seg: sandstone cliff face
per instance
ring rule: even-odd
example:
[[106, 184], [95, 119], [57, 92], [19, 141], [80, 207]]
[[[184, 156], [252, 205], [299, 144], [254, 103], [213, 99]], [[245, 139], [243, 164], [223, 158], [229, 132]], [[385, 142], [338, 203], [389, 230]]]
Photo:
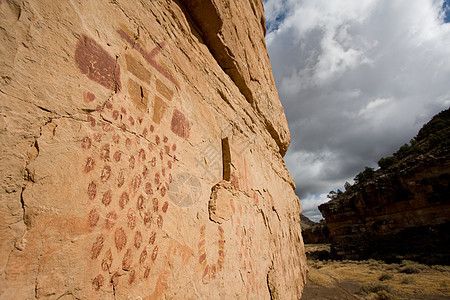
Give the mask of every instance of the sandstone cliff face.
[[202, 1], [4, 1], [0, 2], [0, 50], [1, 170], [2, 184], [0, 206], [0, 299], [50, 298], [55, 299], [113, 299], [203, 298], [296, 299], [301, 296], [305, 280], [306, 264], [299, 220], [300, 204], [293, 191], [294, 185], [282, 158], [289, 144], [289, 131], [273, 80], [264, 40], [265, 27], [261, 1], [206, 0]]
[[332, 254], [335, 258], [358, 259], [376, 258], [390, 261], [408, 259], [426, 263], [450, 264], [450, 191], [449, 187], [450, 175], [450, 134], [450, 109], [438, 115], [420, 131], [411, 147], [404, 146], [395, 154], [400, 160], [387, 169], [377, 171], [373, 179], [353, 187], [335, 199], [318, 207], [325, 218], [332, 237]]

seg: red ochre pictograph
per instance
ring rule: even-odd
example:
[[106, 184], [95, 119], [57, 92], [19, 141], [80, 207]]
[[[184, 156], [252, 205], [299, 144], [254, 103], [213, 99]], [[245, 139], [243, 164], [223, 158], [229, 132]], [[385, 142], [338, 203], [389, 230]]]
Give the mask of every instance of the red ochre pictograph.
[[257, 296], [257, 298], [261, 297], [260, 292], [262, 288], [262, 282], [257, 280], [259, 272], [258, 267], [253, 259], [257, 245], [254, 245], [255, 237], [254, 227], [255, 225], [256, 213], [246, 207], [243, 208], [241, 204], [235, 205], [233, 199], [230, 199], [230, 206], [232, 210], [231, 221], [232, 225], [235, 230], [236, 237], [237, 239], [235, 243], [236, 248], [239, 249], [239, 261], [241, 266], [240, 269], [247, 278], [244, 278], [246, 291], [246, 295], [247, 299]]
[[[165, 216], [170, 210], [167, 193], [178, 160], [175, 155], [177, 148], [176, 141], [179, 137], [187, 139], [191, 133], [189, 121], [182, 112], [174, 107], [170, 124], [164, 127], [160, 125], [168, 108], [165, 101], [172, 101], [175, 92], [162, 81], [169, 81], [179, 89], [179, 85], [172, 75], [156, 61], [156, 55], [165, 47], [165, 42], [148, 52], [138, 43], [133, 40], [132, 45], [157, 72], [151, 73], [141, 62], [126, 53], [127, 72], [121, 75], [128, 76], [129, 72], [147, 84], [153, 82], [149, 75], [156, 74], [154, 83], [160, 99], [157, 123], [148, 114], [148, 90], [142, 87], [135, 93], [139, 85], [133, 81], [133, 89], [128, 88], [128, 94], [120, 95], [121, 90], [120, 67], [112, 57], [92, 38], [82, 35], [77, 44], [75, 52], [75, 62], [80, 71], [89, 79], [117, 93], [103, 105], [98, 105], [93, 113], [86, 116], [86, 135], [80, 140], [80, 149], [83, 154], [79, 168], [86, 181], [86, 208], [88, 212], [86, 222], [93, 235], [88, 257], [96, 267], [91, 282], [94, 291], [109, 290], [111, 285], [116, 288], [120, 285], [134, 285], [138, 282], [149, 281], [155, 284], [153, 293], [143, 299], [155, 299], [162, 296], [167, 288], [168, 268], [178, 256], [182, 259], [180, 263], [186, 265], [193, 254], [192, 248], [171, 240], [160, 245], [161, 238], [164, 233]], [[99, 101], [94, 93], [85, 90], [82, 101], [88, 104]], [[157, 278], [150, 275], [156, 264], [163, 267]], [[127, 42], [131, 44], [130, 36], [124, 31], [118, 30], [119, 35]], [[129, 101], [134, 96], [141, 98]], [[220, 261], [220, 267], [223, 262], [223, 257]]]
[[211, 254], [210, 257], [210, 262], [208, 265], [208, 259], [206, 249], [206, 225], [202, 225], [200, 228], [200, 239], [198, 243], [198, 253], [199, 259], [198, 261], [202, 268], [202, 283], [207, 284], [216, 278], [218, 272], [219, 272], [223, 269], [225, 257], [225, 246], [224, 231], [221, 225], [218, 225], [219, 239], [217, 240], [218, 248], [218, 254], [216, 262], [211, 263]]
[[[93, 232], [97, 233], [91, 244], [89, 258], [98, 265], [98, 274], [92, 278], [92, 287], [97, 292], [107, 285], [113, 284], [116, 288], [119, 284], [132, 285], [139, 280], [151, 280], [150, 271], [161, 256], [158, 240], [164, 232], [164, 218], [170, 207], [166, 191], [169, 187], [169, 178], [172, 170], [167, 168], [168, 162], [171, 167], [177, 162], [174, 158], [176, 146], [166, 134], [160, 141], [160, 145], [156, 145], [159, 129], [154, 127], [151, 134], [150, 125], [144, 119], [131, 125], [131, 112], [124, 109], [114, 109], [116, 104], [112, 103], [101, 113], [106, 117], [113, 117], [115, 111], [120, 112], [118, 119], [133, 127], [139, 133], [147, 130], [147, 139], [133, 133], [121, 131], [119, 122], [105, 126], [104, 121], [88, 118], [90, 134], [81, 139], [80, 148], [84, 155], [80, 165], [80, 170], [86, 178], [87, 223]], [[163, 151], [165, 144], [170, 145], [169, 151]], [[143, 117], [133, 115], [133, 120]], [[128, 118], [123, 116], [128, 112]]]

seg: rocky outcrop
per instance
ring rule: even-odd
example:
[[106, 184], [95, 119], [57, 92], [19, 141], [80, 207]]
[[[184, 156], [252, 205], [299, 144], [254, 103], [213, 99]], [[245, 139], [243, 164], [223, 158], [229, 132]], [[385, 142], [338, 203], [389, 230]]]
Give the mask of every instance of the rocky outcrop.
[[1, 169], [2, 184], [0, 206], [0, 299], [49, 298], [104, 299], [214, 298], [300, 299], [305, 281], [306, 261], [300, 227], [300, 204], [294, 192], [295, 187], [282, 158], [289, 144], [289, 131], [274, 83], [264, 40], [265, 28], [262, 2], [258, 0], [240, 2], [221, 0], [186, 1], [0, 1], [0, 53]]
[[[409, 259], [427, 263], [450, 264], [450, 219], [450, 191], [449, 187], [450, 171], [450, 133], [450, 110], [446, 110], [434, 117], [432, 121], [425, 125], [410, 145], [405, 145], [391, 157], [380, 160], [381, 169], [365, 180], [357, 184], [327, 203], [322, 204], [319, 208], [325, 218], [333, 240], [331, 254], [336, 258], [357, 259], [376, 258], [390, 261], [404, 259]], [[356, 177], [360, 179], [365, 178], [366, 172], [362, 172]]]
[[328, 227], [327, 228], [326, 223], [323, 219], [318, 223], [312, 221], [308, 218], [302, 214], [300, 217], [301, 222], [302, 234], [303, 240], [305, 244], [324, 244], [332, 242], [330, 239]]

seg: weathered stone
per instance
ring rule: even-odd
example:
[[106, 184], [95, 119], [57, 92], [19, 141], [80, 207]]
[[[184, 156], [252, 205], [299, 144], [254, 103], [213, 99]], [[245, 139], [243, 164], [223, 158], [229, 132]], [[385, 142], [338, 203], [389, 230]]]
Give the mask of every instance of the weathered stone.
[[400, 161], [386, 169], [381, 169], [376, 172], [373, 179], [355, 186], [333, 200], [318, 207], [325, 218], [332, 238], [331, 254], [334, 258], [353, 259], [363, 259], [372, 258], [393, 261], [408, 259], [431, 264], [450, 264], [450, 220], [450, 190], [449, 186], [450, 172], [450, 110], [448, 109], [436, 116], [421, 129], [408, 153], [403, 154], [407, 148], [395, 154]]
[[[196, 9], [180, 1], [0, 1], [0, 55], [1, 167], [2, 186], [0, 204], [0, 299], [48, 298], [111, 299], [206, 298], [299, 299], [305, 280], [306, 264], [299, 220], [300, 204], [293, 190], [294, 184], [281, 158], [289, 144], [289, 133], [273, 80], [264, 40], [263, 8], [261, 1], [237, 2], [204, 0]], [[197, 23], [203, 8], [215, 8], [208, 16], [220, 38]]]

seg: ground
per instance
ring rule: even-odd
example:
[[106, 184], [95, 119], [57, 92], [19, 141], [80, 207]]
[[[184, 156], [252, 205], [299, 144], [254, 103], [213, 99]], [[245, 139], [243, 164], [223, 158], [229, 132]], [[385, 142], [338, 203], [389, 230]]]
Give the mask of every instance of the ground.
[[425, 300], [439, 300], [450, 299], [450, 266], [429, 266], [409, 261], [396, 264], [388, 264], [381, 261], [372, 260], [364, 261], [342, 261], [320, 260], [313, 258], [315, 252], [323, 256], [323, 251], [329, 251], [329, 245], [312, 245], [305, 245], [307, 254], [309, 271], [303, 295], [302, 300], [331, 299], [341, 300], [352, 299], [359, 299], [388, 300], [392, 299]]

